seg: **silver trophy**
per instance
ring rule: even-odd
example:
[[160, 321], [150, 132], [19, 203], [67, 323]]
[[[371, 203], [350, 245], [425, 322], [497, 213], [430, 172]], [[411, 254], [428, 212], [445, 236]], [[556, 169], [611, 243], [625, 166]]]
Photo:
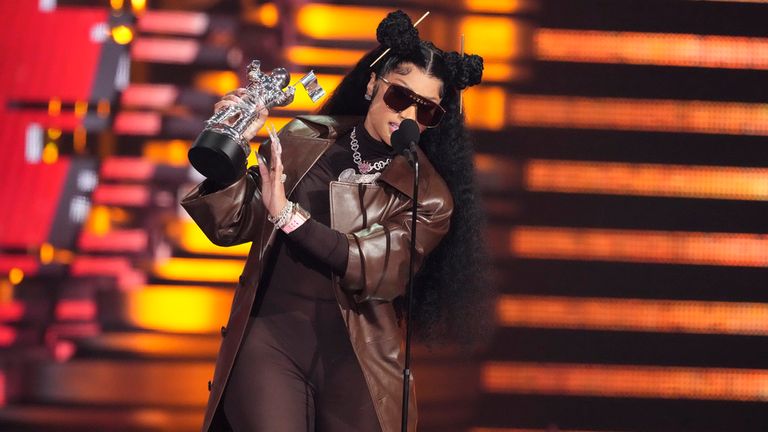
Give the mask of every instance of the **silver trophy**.
[[[297, 84], [289, 85], [291, 74], [284, 68], [277, 68], [265, 75], [260, 69], [260, 61], [254, 59], [247, 68], [249, 82], [241, 104], [229, 106], [217, 112], [205, 122], [205, 127], [188, 152], [188, 157], [193, 167], [206, 177], [220, 184], [230, 184], [242, 176], [246, 170], [247, 158], [251, 150], [249, 142], [242, 137], [248, 126], [257, 119], [262, 108], [270, 109], [275, 106], [286, 106], [293, 101]], [[314, 103], [325, 95], [325, 91], [318, 83], [314, 73], [311, 71], [299, 80]]]

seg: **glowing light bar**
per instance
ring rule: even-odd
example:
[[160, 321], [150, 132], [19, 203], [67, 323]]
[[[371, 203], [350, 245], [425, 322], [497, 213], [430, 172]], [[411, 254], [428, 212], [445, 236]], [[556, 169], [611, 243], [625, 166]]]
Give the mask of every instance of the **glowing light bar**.
[[527, 162], [525, 172], [526, 189], [534, 191], [553, 192], [651, 196], [768, 201], [768, 169], [707, 166], [692, 166], [649, 164], [639, 164], [550, 160], [532, 160]]
[[94, 275], [116, 277], [118, 286], [122, 290], [129, 290], [134, 289], [146, 283], [144, 273], [134, 268], [129, 260], [124, 257], [90, 256], [78, 255], [72, 262], [70, 269], [72, 276], [87, 276]]
[[497, 393], [621, 397], [679, 399], [763, 401], [768, 383], [768, 370], [743, 369], [673, 367], [622, 365], [570, 364], [553, 364], [510, 362], [487, 362], [481, 372], [482, 386], [489, 392]]
[[101, 167], [100, 174], [101, 178], [106, 179], [139, 180], [147, 180], [153, 175], [156, 167], [154, 163], [141, 158], [133, 157], [122, 157], [112, 156], [104, 160]]
[[300, 32], [307, 36], [317, 39], [352, 40], [375, 41], [375, 30], [380, 22], [391, 10], [384, 8], [364, 7], [323, 4], [305, 4], [299, 9], [296, 16], [296, 25]]
[[129, 260], [123, 257], [98, 257], [78, 256], [72, 263], [71, 272], [73, 276], [98, 275], [115, 275], [125, 271], [129, 271], [132, 267]]
[[521, 126], [616, 130], [625, 130], [719, 134], [747, 135], [768, 136], [768, 104], [646, 99], [594, 98], [561, 96], [527, 95], [520, 94], [509, 97], [509, 120], [511, 124]]
[[506, 96], [503, 88], [495, 86], [478, 86], [465, 91], [463, 101], [467, 125], [472, 128], [491, 130], [499, 130], [504, 127], [505, 117], [505, 109]]
[[193, 81], [195, 88], [206, 91], [221, 96], [239, 87], [240, 83], [238, 75], [232, 71], [203, 71], [196, 74]]
[[247, 256], [251, 246], [250, 242], [244, 244], [228, 247], [221, 247], [213, 244], [193, 221], [189, 220], [183, 220], [169, 225], [169, 237], [173, 238], [180, 248], [188, 252], [200, 254], [225, 255], [236, 256]]
[[213, 333], [218, 332], [221, 326], [226, 323], [233, 291], [218, 289], [212, 287], [148, 285], [127, 295], [125, 306], [130, 323], [138, 327], [159, 331], [181, 333]]
[[675, 66], [690, 67], [768, 70], [768, 39], [764, 38], [687, 34], [677, 34], [576, 30], [542, 28], [536, 32], [534, 38], [535, 50], [539, 59], [553, 61]]
[[465, 52], [479, 55], [488, 61], [505, 61], [519, 56], [521, 48], [521, 39], [522, 25], [508, 17], [478, 16], [464, 17], [460, 23], [460, 33], [465, 34]]
[[207, 14], [199, 12], [162, 10], [152, 10], [146, 12], [138, 19], [137, 26], [140, 31], [146, 33], [158, 33], [197, 36], [203, 35], [207, 31], [210, 20]]
[[63, 299], [56, 304], [55, 315], [58, 320], [67, 321], [87, 321], [95, 319], [97, 309], [95, 301], [91, 299]]
[[468, 11], [475, 12], [498, 13], [503, 13], [507, 14], [519, 12], [530, 7], [530, 2], [526, 0], [464, 0], [465, 7]]
[[275, 27], [278, 23], [280, 19], [280, 15], [277, 6], [273, 3], [265, 3], [257, 6], [253, 5], [248, 6], [242, 14], [242, 18], [248, 22], [270, 28]]
[[676, 333], [711, 334], [768, 335], [768, 304], [756, 303], [625, 299], [529, 296], [521, 295], [504, 295], [497, 304], [497, 314], [500, 326], [517, 327], [552, 328]]
[[166, 63], [189, 64], [193, 63], [197, 56], [200, 50], [200, 44], [197, 40], [189, 39], [156, 38], [152, 37], [142, 37], [135, 39], [131, 47], [131, 56], [134, 60], [150, 62]]
[[121, 98], [121, 102], [123, 106], [133, 108], [139, 107], [143, 108], [164, 109], [172, 106], [177, 99], [179, 94], [179, 90], [176, 86], [168, 84], [132, 84], [124, 89]]
[[176, 257], [153, 263], [153, 272], [157, 277], [170, 280], [209, 282], [236, 283], [243, 269], [244, 264], [244, 260], [210, 259], [186, 258], [179, 258]]
[[79, 241], [79, 247], [85, 251], [94, 252], [124, 252], [139, 253], [147, 250], [149, 241], [147, 229], [124, 229], [122, 230], [113, 230], [103, 234], [98, 234], [87, 231], [82, 232]]
[[93, 202], [98, 204], [107, 205], [117, 205], [141, 207], [148, 206], [150, 199], [150, 192], [149, 187], [143, 184], [100, 184], [95, 190], [93, 194]]
[[165, 164], [173, 166], [185, 166], [189, 164], [187, 155], [188, 151], [191, 146], [191, 141], [181, 140], [149, 140], [145, 142], [143, 149], [143, 158], [153, 163], [161, 164]]
[[139, 112], [123, 111], [116, 115], [114, 125], [114, 131], [119, 134], [134, 135], [143, 135], [154, 136], [160, 133], [162, 126], [162, 115], [158, 113], [148, 112]]
[[16, 268], [22, 271], [26, 275], [34, 275], [38, 269], [39, 265], [37, 258], [29, 255], [18, 255], [4, 254], [0, 253], [0, 273], [9, 273], [12, 269]]
[[489, 61], [484, 63], [483, 73], [482, 78], [484, 83], [493, 82], [500, 82], [504, 83], [524, 77], [524, 69], [517, 66], [513, 66], [505, 62], [493, 62]]
[[745, 234], [667, 231], [655, 231], [520, 226], [510, 230], [509, 241], [509, 250], [514, 256], [538, 259], [555, 259], [684, 264], [729, 266], [762, 267], [768, 266], [768, 234]]
[[13, 301], [9, 301], [0, 303], [0, 322], [12, 322], [19, 321], [23, 317], [25, 310], [25, 304], [20, 301], [17, 300]]
[[[161, 358], [176, 357], [182, 355], [186, 358], [203, 358], [210, 357], [211, 353], [217, 352], [221, 341], [218, 335], [203, 337], [199, 334], [182, 334], [163, 329], [162, 332], [116, 332], [112, 331], [107, 334], [102, 334], [98, 339], [98, 346], [113, 352], [127, 352], [144, 357], [149, 356], [156, 356]], [[184, 333], [196, 333], [194, 332], [184, 331]], [[174, 425], [178, 428], [178, 421]]]
[[[345, 49], [335, 48], [327, 48], [295, 45], [288, 48], [286, 52], [286, 57], [291, 63], [316, 67], [324, 66], [327, 67], [343, 67], [348, 68], [354, 66], [367, 51], [361, 50]], [[325, 87], [325, 83], [321, 84]]]

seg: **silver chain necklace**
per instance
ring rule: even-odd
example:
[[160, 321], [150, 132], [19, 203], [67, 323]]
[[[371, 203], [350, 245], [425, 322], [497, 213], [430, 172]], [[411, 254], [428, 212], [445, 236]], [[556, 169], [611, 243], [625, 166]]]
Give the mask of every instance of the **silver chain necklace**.
[[354, 127], [351, 135], [351, 140], [350, 147], [353, 152], [353, 160], [356, 164], [360, 173], [362, 174], [366, 174], [372, 171], [381, 171], [391, 162], [391, 157], [384, 160], [374, 162], [373, 164], [367, 161], [363, 161], [359, 149], [359, 144], [356, 135], [356, 127]]

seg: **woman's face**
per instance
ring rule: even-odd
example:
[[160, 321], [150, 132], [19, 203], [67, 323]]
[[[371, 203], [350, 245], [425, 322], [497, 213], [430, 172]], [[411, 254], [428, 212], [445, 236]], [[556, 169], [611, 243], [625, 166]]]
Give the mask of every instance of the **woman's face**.
[[[372, 73], [366, 90], [368, 95], [372, 95], [372, 100], [364, 122], [367, 132], [374, 138], [390, 145], [391, 134], [398, 128], [401, 121], [405, 119], [411, 119], [416, 121], [416, 104], [412, 105], [402, 111], [397, 112], [388, 107], [383, 100], [383, 96], [389, 85]], [[418, 67], [411, 63], [403, 63], [382, 77], [390, 83], [406, 87], [424, 98], [439, 104], [442, 80], [428, 75]], [[423, 124], [417, 123], [422, 133], [426, 128]]]

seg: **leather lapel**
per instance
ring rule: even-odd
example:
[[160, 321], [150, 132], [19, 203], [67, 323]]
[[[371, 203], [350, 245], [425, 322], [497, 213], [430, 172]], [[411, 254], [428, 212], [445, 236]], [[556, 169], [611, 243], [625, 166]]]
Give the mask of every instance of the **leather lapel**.
[[[413, 184], [415, 172], [404, 156], [398, 155], [392, 161], [379, 178], [379, 180], [388, 184], [410, 198], [413, 199]], [[418, 146], [415, 151], [417, 151], [420, 168], [419, 197], [424, 197], [428, 188], [429, 182], [434, 172], [434, 168], [431, 164], [426, 156]]]
[[291, 194], [298, 183], [321, 156], [338, 137], [360, 121], [360, 117], [340, 117], [318, 116], [297, 116], [297, 121], [283, 129], [278, 135], [283, 147], [282, 159], [286, 176], [285, 188], [287, 196]]

